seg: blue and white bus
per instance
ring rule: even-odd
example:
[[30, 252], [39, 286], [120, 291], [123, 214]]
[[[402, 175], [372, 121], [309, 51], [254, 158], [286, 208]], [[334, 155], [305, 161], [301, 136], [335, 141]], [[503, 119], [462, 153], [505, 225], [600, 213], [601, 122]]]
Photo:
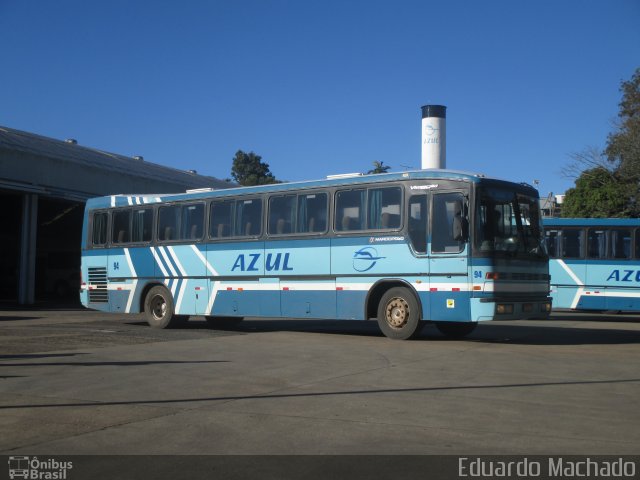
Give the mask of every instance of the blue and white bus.
[[556, 218], [545, 218], [544, 222], [547, 250], [550, 257], [551, 291], [554, 309], [640, 311], [640, 219]]
[[115, 195], [88, 200], [83, 225], [81, 302], [88, 308], [121, 313], [145, 312], [149, 325], [159, 328], [177, 326], [191, 315], [203, 315], [214, 325], [250, 317], [376, 320], [385, 336], [402, 340], [416, 335], [425, 321], [433, 321], [445, 335], [462, 336], [471, 332], [480, 320], [546, 318], [550, 310], [548, 260], [544, 247], [537, 191], [530, 186], [445, 170], [434, 170], [373, 175], [339, 176], [324, 180], [165, 195]]

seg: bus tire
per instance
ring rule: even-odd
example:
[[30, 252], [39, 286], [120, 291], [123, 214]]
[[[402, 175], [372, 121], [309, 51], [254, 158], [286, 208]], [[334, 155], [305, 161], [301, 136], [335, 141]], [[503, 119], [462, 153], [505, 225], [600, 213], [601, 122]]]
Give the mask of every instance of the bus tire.
[[148, 292], [145, 298], [144, 305], [145, 316], [148, 324], [152, 327], [162, 329], [169, 328], [173, 328], [183, 323], [184, 316], [175, 315], [174, 304], [171, 293], [163, 286], [158, 285], [151, 288]]
[[474, 331], [477, 326], [477, 322], [435, 322], [436, 328], [443, 334], [447, 337], [452, 338], [462, 338], [468, 335]]
[[223, 329], [232, 328], [238, 325], [243, 319], [243, 317], [238, 317], [216, 316], [204, 316], [209, 326], [218, 329]]
[[420, 308], [417, 300], [415, 296], [408, 288], [402, 287], [394, 287], [384, 293], [379, 303], [377, 319], [379, 327], [383, 334], [389, 338], [393, 339], [402, 340], [413, 338], [419, 334], [422, 326], [420, 315]]

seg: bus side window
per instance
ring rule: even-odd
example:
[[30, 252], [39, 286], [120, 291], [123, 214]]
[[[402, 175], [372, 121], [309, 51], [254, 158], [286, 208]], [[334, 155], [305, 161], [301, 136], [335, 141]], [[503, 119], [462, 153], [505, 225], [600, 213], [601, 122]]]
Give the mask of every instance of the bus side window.
[[93, 220], [92, 245], [97, 246], [104, 246], [107, 242], [107, 227], [108, 215], [105, 211], [100, 213], [95, 213], [93, 216]]
[[147, 242], [151, 241], [151, 236], [153, 220], [153, 210], [149, 207], [144, 209], [137, 209], [133, 210], [132, 217], [131, 242]]
[[606, 231], [604, 230], [588, 229], [588, 248], [587, 257], [594, 259], [603, 259], [607, 257], [607, 238]]
[[296, 233], [323, 233], [326, 231], [327, 217], [327, 193], [315, 193], [313, 194], [298, 195], [297, 208], [297, 218]]
[[584, 231], [581, 229], [564, 229], [562, 232], [562, 250], [559, 256], [562, 258], [583, 258], [582, 248], [584, 241]]
[[127, 243], [131, 241], [130, 230], [130, 218], [131, 210], [125, 210], [115, 211], [113, 214], [112, 243], [117, 244]]
[[336, 196], [335, 219], [335, 223], [334, 227], [336, 231], [353, 231], [362, 230], [365, 222], [365, 206], [366, 190], [361, 189], [351, 190], [339, 191]]
[[161, 241], [170, 241], [180, 239], [179, 232], [179, 220], [180, 210], [179, 206], [173, 205], [172, 206], [162, 207], [159, 209], [158, 220], [158, 239]]
[[545, 230], [545, 242], [547, 250], [548, 255], [552, 258], [558, 258], [558, 248], [559, 230]]
[[252, 199], [248, 200], [237, 200], [235, 207], [235, 213], [236, 219], [234, 229], [234, 236], [259, 236], [262, 231], [262, 199]]
[[223, 238], [231, 236], [231, 225], [233, 202], [225, 201], [220, 202], [212, 202], [210, 211], [209, 232], [211, 238]]
[[268, 233], [271, 235], [280, 235], [293, 233], [293, 227], [295, 224], [295, 217], [296, 195], [282, 195], [284, 196], [271, 197], [269, 201], [269, 212]]
[[411, 243], [414, 249], [418, 253], [426, 253], [426, 240], [428, 220], [427, 195], [422, 194], [411, 197], [409, 204], [409, 225], [408, 230]]
[[617, 259], [631, 259], [631, 232], [627, 229], [613, 229], [610, 231], [611, 251], [611, 257]]
[[401, 190], [399, 187], [387, 187], [385, 188], [371, 188], [368, 192], [368, 229], [396, 229], [400, 227], [400, 218]]
[[195, 204], [182, 206], [181, 216], [182, 218], [181, 235], [178, 237], [182, 240], [198, 240], [202, 238], [204, 222], [204, 204]]

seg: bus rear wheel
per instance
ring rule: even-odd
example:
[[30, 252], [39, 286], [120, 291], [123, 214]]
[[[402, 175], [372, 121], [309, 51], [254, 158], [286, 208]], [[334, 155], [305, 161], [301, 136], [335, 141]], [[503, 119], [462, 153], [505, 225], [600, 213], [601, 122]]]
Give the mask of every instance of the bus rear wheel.
[[185, 316], [175, 315], [174, 304], [171, 293], [164, 286], [155, 286], [149, 290], [145, 298], [144, 307], [145, 315], [147, 322], [151, 327], [160, 329], [169, 328], [173, 328], [185, 322]]
[[441, 333], [450, 338], [462, 338], [468, 335], [474, 331], [477, 326], [477, 322], [435, 322], [436, 327]]
[[395, 287], [388, 290], [382, 297], [378, 306], [378, 314], [377, 319], [379, 327], [386, 337], [393, 339], [403, 340], [413, 338], [418, 335], [422, 327], [420, 319], [420, 310], [418, 302], [413, 293], [408, 289], [404, 287]]

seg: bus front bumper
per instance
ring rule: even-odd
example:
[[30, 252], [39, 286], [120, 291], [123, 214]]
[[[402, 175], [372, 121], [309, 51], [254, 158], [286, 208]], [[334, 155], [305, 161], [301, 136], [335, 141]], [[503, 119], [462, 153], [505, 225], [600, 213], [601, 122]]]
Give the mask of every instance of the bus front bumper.
[[545, 297], [484, 297], [471, 299], [471, 316], [473, 321], [512, 320], [548, 319], [551, 311], [552, 301], [551, 297], [547, 296]]

